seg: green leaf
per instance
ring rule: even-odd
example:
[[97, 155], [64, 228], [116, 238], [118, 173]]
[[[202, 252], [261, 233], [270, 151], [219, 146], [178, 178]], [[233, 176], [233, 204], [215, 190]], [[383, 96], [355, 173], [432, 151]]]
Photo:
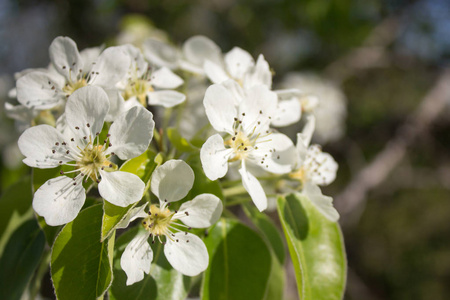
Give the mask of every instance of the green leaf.
[[[156, 167], [160, 165], [162, 162], [161, 156], [150, 150], [148, 150], [141, 155], [135, 158], [129, 160], [122, 165], [120, 169], [121, 171], [133, 173], [140, 177], [146, 185], [144, 193], [149, 189], [151, 175]], [[101, 235], [101, 241], [109, 237], [114, 231], [120, 221], [124, 219], [129, 210], [136, 206], [138, 202], [132, 204], [126, 207], [120, 207], [112, 204], [105, 200], [103, 210], [104, 210]]]
[[33, 217], [32, 202], [31, 177], [26, 176], [6, 190], [0, 199], [0, 256], [4, 248], [12, 233], [24, 222]]
[[143, 280], [126, 287], [126, 281], [127, 277], [125, 272], [120, 268], [120, 259], [123, 252], [128, 244], [136, 234], [139, 228], [135, 227], [124, 234], [116, 241], [116, 250], [114, 256], [114, 280], [110, 292], [110, 299], [120, 300], [139, 299], [161, 300], [172, 299], [186, 299], [190, 283], [190, 278], [181, 274], [172, 268], [166, 259], [163, 253], [163, 246], [158, 243], [153, 244], [154, 258], [149, 275], [145, 274]]
[[272, 263], [270, 276], [268, 282], [267, 290], [265, 300], [277, 300], [284, 299], [285, 276], [285, 272], [283, 266], [279, 261], [273, 251], [271, 251], [272, 255]]
[[275, 254], [280, 263], [283, 264], [285, 259], [285, 248], [283, 240], [281, 234], [273, 222], [266, 214], [259, 212], [257, 208], [252, 204], [247, 204], [243, 206], [245, 212], [252, 222], [253, 222]]
[[202, 287], [202, 299], [221, 300], [256, 300], [265, 299], [269, 279], [271, 271], [272, 259], [271, 254], [266, 244], [258, 234], [238, 221], [229, 219], [222, 219], [210, 230], [209, 234], [205, 241], [209, 255], [209, 266], [204, 275]]
[[114, 236], [110, 239], [102, 243], [100, 242], [101, 230], [102, 205], [95, 205], [84, 210], [79, 214], [75, 220], [65, 225], [56, 239], [53, 246], [51, 257], [51, 274], [57, 298], [62, 300], [69, 299], [81, 299], [86, 300], [101, 297], [110, 285], [112, 281], [112, 267], [111, 260], [114, 241]]
[[5, 248], [5, 250], [0, 260], [0, 299], [10, 299], [8, 300], [20, 299], [27, 285], [39, 263], [41, 257], [45, 246], [45, 238], [43, 233], [37, 224], [36, 220], [32, 219], [27, 221], [14, 231]]
[[181, 136], [179, 132], [174, 128], [167, 128], [167, 135], [169, 139], [172, 144], [178, 151], [183, 152], [198, 152], [199, 150], [198, 148], [194, 146]]
[[342, 299], [345, 287], [346, 279], [346, 258], [342, 234], [338, 223], [331, 222], [324, 217], [313, 205], [306, 197], [293, 195], [283, 197], [279, 197], [277, 201], [277, 206], [280, 219], [283, 227], [289, 250], [294, 266], [297, 282], [297, 286], [300, 299], [305, 300], [312, 299], [316, 300], [325, 299], [329, 300], [338, 299]]

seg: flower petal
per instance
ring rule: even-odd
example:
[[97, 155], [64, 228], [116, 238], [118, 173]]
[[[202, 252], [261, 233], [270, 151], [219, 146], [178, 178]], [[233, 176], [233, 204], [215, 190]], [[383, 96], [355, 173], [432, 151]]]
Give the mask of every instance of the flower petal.
[[107, 94], [102, 88], [94, 86], [86, 86], [75, 91], [69, 98], [66, 105], [66, 117], [68, 126], [75, 134], [78, 137], [90, 136], [95, 137], [96, 133], [102, 130], [104, 120], [109, 110], [109, 100]]
[[207, 59], [206, 59], [203, 66], [205, 72], [210, 81], [216, 84], [219, 84], [225, 81], [230, 79], [229, 75], [227, 74], [222, 65], [211, 61]]
[[30, 167], [45, 168], [53, 168], [58, 166], [60, 161], [65, 162], [73, 160], [65, 154], [66, 149], [62, 145], [64, 138], [54, 127], [47, 125], [40, 125], [38, 126], [28, 128], [20, 137], [18, 141], [18, 145], [21, 152], [26, 158], [22, 161]]
[[121, 171], [107, 172], [100, 169], [101, 180], [98, 185], [98, 189], [100, 194], [104, 199], [113, 204], [118, 206], [125, 207], [140, 200], [142, 197], [144, 192], [145, 186], [144, 182], [136, 175], [131, 173]]
[[203, 103], [205, 107], [205, 111], [209, 121], [215, 130], [219, 132], [227, 132], [233, 135], [233, 126], [236, 120], [234, 120], [237, 116], [237, 110], [234, 104], [238, 100], [234, 100], [233, 94], [229, 91], [222, 85], [217, 84], [213, 84], [206, 90], [204, 99]]
[[257, 61], [256, 66], [249, 71], [249, 72], [245, 74], [244, 81], [244, 88], [248, 89], [254, 86], [261, 85], [266, 85], [270, 90], [272, 83], [272, 74], [268, 62], [264, 59], [264, 55], [260, 54]]
[[86, 48], [81, 51], [80, 50], [80, 55], [84, 64], [83, 65], [82, 69], [84, 74], [85, 74], [89, 73], [95, 61], [99, 56], [104, 48], [101, 45], [100, 47], [96, 47]]
[[185, 95], [179, 92], [170, 90], [160, 90], [162, 91], [157, 91], [148, 93], [148, 104], [151, 105], [160, 105], [167, 108], [172, 107], [181, 103], [185, 101], [186, 97]]
[[54, 76], [47, 73], [37, 71], [39, 72], [31, 72], [19, 78], [16, 83], [17, 89], [17, 100], [22, 104], [29, 108], [43, 110], [53, 108], [59, 104], [63, 97], [61, 89], [64, 83], [62, 75]]
[[139, 207], [135, 207], [131, 209], [121, 221], [117, 224], [117, 228], [126, 228], [129, 226], [129, 222], [130, 223], [138, 218], [144, 218], [149, 215], [143, 210], [147, 207], [147, 203]]
[[273, 173], [280, 174], [285, 174], [291, 172], [291, 171], [297, 162], [298, 156], [296, 149], [290, 138], [283, 134], [279, 133], [273, 133], [264, 138], [261, 138], [262, 142], [257, 142], [258, 149], [255, 149], [252, 154], [255, 156], [254, 162], [266, 170]]
[[250, 69], [250, 68], [254, 67], [255, 63], [251, 55], [246, 51], [238, 47], [234, 47], [233, 49], [226, 54], [224, 58], [226, 67], [228, 72], [234, 80], [243, 80], [245, 75]]
[[173, 241], [169, 239], [164, 247], [164, 252], [167, 259], [174, 269], [175, 269], [184, 275], [191, 276], [195, 276], [207, 269], [209, 258], [207, 249], [203, 241], [195, 235], [188, 233], [178, 232], [172, 237]]
[[110, 108], [106, 117], [105, 116], [105, 121], [110, 122], [114, 122], [120, 115], [124, 111], [124, 103], [125, 101], [122, 96], [120, 92], [116, 89], [104, 89], [107, 95], [109, 100]]
[[153, 130], [155, 126], [152, 113], [141, 106], [136, 106], [121, 114], [119, 118], [111, 125], [109, 132], [110, 136], [109, 138], [112, 146], [108, 148], [106, 153], [110, 153], [114, 152], [120, 159], [125, 160], [138, 156], [148, 149], [148, 147], [153, 136]]
[[61, 176], [49, 180], [45, 183], [35, 192], [33, 200], [33, 208], [40, 216], [44, 217], [47, 224], [53, 226], [63, 225], [75, 219], [83, 205], [86, 197], [85, 190], [81, 183], [74, 185], [75, 181], [71, 178], [65, 176]]
[[315, 184], [324, 186], [329, 184], [335, 180], [338, 167], [338, 165], [334, 159], [330, 154], [322, 152], [319, 145], [313, 145], [308, 148], [307, 153], [307, 157], [304, 164], [306, 165], [309, 180]]
[[321, 213], [329, 220], [333, 222], [337, 222], [339, 218], [339, 214], [333, 206], [332, 201], [333, 201], [332, 197], [327, 196], [323, 195], [320, 188], [316, 185], [314, 183], [306, 182], [303, 188], [303, 192], [309, 199], [319, 211]]
[[121, 268], [126, 272], [127, 278], [126, 285], [131, 285], [136, 282], [141, 281], [144, 277], [144, 273], [149, 274], [153, 257], [153, 253], [151, 248], [147, 240], [149, 236], [147, 232], [141, 232], [129, 243], [122, 254], [120, 261]]
[[255, 132], [256, 134], [267, 130], [273, 117], [277, 107], [277, 95], [273, 92], [269, 90], [266, 86], [260, 85], [247, 90], [247, 98], [243, 101], [241, 103], [239, 107], [239, 114], [242, 120], [242, 125], [246, 133]]
[[166, 200], [169, 202], [177, 201], [185, 197], [193, 185], [195, 179], [193, 170], [191, 168], [188, 164], [181, 160], [169, 160], [155, 170], [152, 175], [151, 184], [151, 191], [162, 201]]
[[223, 207], [222, 203], [220, 199], [214, 195], [210, 194], [203, 194], [196, 196], [193, 200], [183, 203], [177, 213], [183, 215], [180, 219], [185, 225], [195, 228], [204, 228], [212, 226], [220, 217], [222, 213]]
[[53, 40], [49, 48], [49, 53], [50, 59], [52, 63], [58, 72], [71, 81], [77, 81], [77, 76], [82, 73], [82, 69], [84, 65], [80, 54], [78, 51], [76, 43], [68, 37], [59, 36]]
[[183, 45], [182, 50], [185, 57], [188, 61], [198, 66], [202, 66], [206, 58], [207, 59], [215, 63], [220, 63], [222, 58], [222, 53], [220, 48], [210, 39], [204, 36], [194, 36], [185, 41]]
[[291, 125], [298, 122], [301, 117], [301, 105], [299, 101], [295, 98], [288, 100], [283, 100], [278, 102], [278, 106], [271, 123], [273, 126], [280, 127]]
[[200, 157], [203, 169], [206, 175], [210, 180], [215, 180], [224, 177], [228, 171], [228, 159], [233, 150], [225, 148], [223, 138], [219, 134], [215, 134], [209, 138], [203, 145], [200, 151]]
[[163, 67], [153, 72], [151, 76], [151, 81], [152, 85], [158, 88], [165, 89], [174, 89], [178, 87], [184, 83], [183, 79], [174, 73], [169, 69], [167, 67]]
[[308, 115], [307, 118], [306, 123], [303, 128], [302, 132], [297, 134], [297, 147], [299, 147], [299, 143], [302, 143], [303, 145], [302, 149], [309, 146], [310, 143], [315, 129], [315, 119], [314, 115]]
[[251, 173], [247, 171], [244, 164], [243, 164], [241, 169], [239, 169], [239, 173], [241, 174], [243, 186], [246, 189], [259, 211], [264, 211], [267, 207], [267, 198], [265, 193], [261, 185], [257, 179]]
[[131, 61], [130, 57], [126, 53], [122, 45], [115, 47], [110, 47], [104, 50], [100, 56], [96, 60], [94, 65], [91, 70], [91, 76], [89, 82], [89, 84], [112, 88], [121, 80], [124, 78], [130, 66]]
[[143, 42], [143, 49], [144, 57], [153, 64], [157, 66], [161, 67], [165, 66], [171, 69], [176, 69], [178, 66], [178, 61], [180, 57], [179, 51], [175, 48], [167, 44], [157, 40], [150, 38]]
[[129, 55], [130, 59], [130, 66], [129, 68], [127, 78], [135, 76], [138, 78], [148, 71], [148, 64], [145, 60], [143, 55], [140, 50], [140, 49], [130, 44], [126, 44], [121, 46], [122, 50]]

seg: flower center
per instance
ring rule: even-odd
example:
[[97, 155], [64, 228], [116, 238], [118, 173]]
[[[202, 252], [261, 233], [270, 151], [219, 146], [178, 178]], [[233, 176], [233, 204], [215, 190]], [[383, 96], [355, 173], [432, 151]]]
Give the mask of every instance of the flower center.
[[69, 96], [78, 89], [83, 87], [87, 86], [87, 82], [85, 78], [84, 80], [83, 78], [79, 80], [74, 82], [70, 82], [65, 85], [62, 90], [66, 93], [67, 96]]
[[80, 172], [91, 177], [94, 181], [98, 178], [97, 173], [100, 169], [105, 170], [113, 170], [117, 169], [117, 165], [110, 162], [106, 157], [102, 145], [93, 146], [90, 142], [80, 153], [81, 158], [77, 162], [78, 167]]
[[289, 178], [300, 181], [300, 183], [303, 183], [306, 179], [307, 173], [303, 167], [302, 167], [297, 170], [288, 174]]
[[124, 92], [123, 95], [124, 99], [127, 100], [133, 97], [136, 97], [140, 103], [144, 106], [146, 106], [146, 99], [147, 93], [152, 91], [154, 90], [152, 86], [147, 79], [133, 79], [135, 80], [130, 80], [126, 87]]
[[172, 213], [169, 209], [165, 207], [161, 208], [151, 204], [149, 214], [143, 221], [142, 224], [144, 228], [148, 231], [154, 236], [159, 236], [163, 235], [167, 236], [171, 233], [170, 229], [170, 225], [172, 221], [172, 218], [175, 213]]
[[245, 159], [247, 156], [249, 151], [253, 149], [254, 148], [255, 140], [252, 141], [244, 132], [240, 131], [233, 136], [229, 139], [225, 141], [225, 145], [233, 149], [235, 155], [231, 160], [231, 161], [235, 161]]

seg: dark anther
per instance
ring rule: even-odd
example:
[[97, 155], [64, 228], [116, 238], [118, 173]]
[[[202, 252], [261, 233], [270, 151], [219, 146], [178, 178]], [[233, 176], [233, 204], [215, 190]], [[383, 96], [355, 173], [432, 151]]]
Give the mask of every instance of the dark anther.
[[61, 170], [60, 173], [62, 176], [64, 173], [64, 171]]
[[77, 130], [81, 129], [77, 126], [74, 128]]
[[61, 144], [65, 146], [67, 144], [65, 142], [61, 142], [63, 143]]
[[90, 124], [88, 123], [85, 125], [88, 127], [90, 127]]
[[111, 164], [109, 164], [109, 166], [111, 169], [113, 165]]
[[66, 154], [69, 154], [71, 152], [68, 150], [67, 149]]
[[77, 183], [75, 182], [73, 184], [75, 187]]
[[56, 142], [55, 145], [58, 146], [59, 146], [59, 142]]
[[113, 146], [112, 145], [112, 143], [109, 143], [109, 147]]
[[52, 150], [53, 155], [56, 151], [54, 150]]
[[189, 216], [189, 214], [186, 210], [185, 215], [188, 216]]
[[235, 141], [236, 139], [236, 137], [232, 137], [232, 140]]
[[71, 141], [74, 142], [74, 138], [71, 138]]

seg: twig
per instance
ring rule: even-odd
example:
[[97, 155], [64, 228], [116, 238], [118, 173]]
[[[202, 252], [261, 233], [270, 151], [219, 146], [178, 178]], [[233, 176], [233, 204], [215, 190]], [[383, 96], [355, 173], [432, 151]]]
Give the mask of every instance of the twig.
[[441, 74], [432, 88], [423, 99], [420, 105], [416, 110], [399, 129], [393, 138], [388, 142], [383, 150], [376, 156], [374, 160], [361, 170], [346, 187], [341, 194], [336, 197], [336, 206], [340, 213], [342, 222], [346, 222], [346, 220], [354, 211], [363, 207], [365, 203], [367, 193], [386, 179], [389, 174], [404, 157], [407, 149], [413, 143], [417, 136], [428, 130], [429, 126], [438, 116], [450, 99], [450, 70], [444, 70]]

